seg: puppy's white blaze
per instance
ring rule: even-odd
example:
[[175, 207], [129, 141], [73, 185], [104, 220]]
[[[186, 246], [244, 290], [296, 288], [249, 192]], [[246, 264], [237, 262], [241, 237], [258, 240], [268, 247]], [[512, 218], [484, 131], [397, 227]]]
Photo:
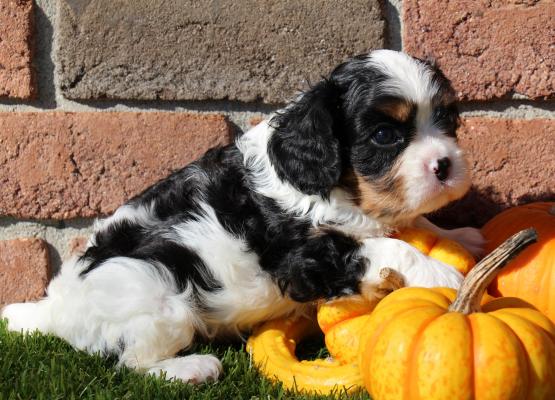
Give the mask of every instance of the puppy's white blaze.
[[[404, 178], [406, 204], [410, 210], [419, 214], [431, 212], [464, 195], [470, 186], [470, 181], [467, 164], [462, 151], [457, 145], [454, 139], [441, 135], [421, 135], [416, 137], [402, 154], [399, 160], [399, 167], [397, 175]], [[437, 179], [432, 168], [433, 163], [447, 156], [452, 162], [448, 179], [442, 182]]]
[[369, 66], [379, 71], [390, 78], [380, 83], [378, 88], [381, 93], [397, 96], [401, 95], [407, 99], [419, 105], [428, 103], [437, 93], [439, 89], [433, 78], [433, 73], [425, 64], [414, 59], [404, 53], [385, 49], [373, 51], [369, 54], [368, 61]]
[[291, 300], [282, 296], [278, 288], [267, 273], [263, 272], [259, 264], [258, 256], [249, 250], [245, 241], [229, 233], [219, 222], [213, 208], [205, 203], [201, 203], [202, 212], [191, 220], [173, 227], [173, 234], [167, 238], [191, 249], [202, 259], [211, 274], [222, 287], [213, 292], [197, 289], [202, 294], [203, 302], [209, 310], [216, 310], [205, 315], [207, 323], [215, 329], [235, 331], [239, 329], [248, 327], [259, 321], [287, 314], [300, 306]]
[[314, 226], [332, 224], [339, 230], [360, 237], [382, 236], [387, 229], [381, 223], [363, 213], [353, 202], [347, 193], [343, 190], [336, 188], [331, 191], [329, 201], [317, 195], [306, 195], [296, 189], [290, 184], [281, 180], [277, 175], [267, 154], [268, 143], [274, 130], [268, 125], [268, 121], [264, 121], [244, 134], [235, 143], [243, 155], [245, 165], [251, 173], [255, 191], [267, 197], [274, 199], [283, 210], [309, 219]]

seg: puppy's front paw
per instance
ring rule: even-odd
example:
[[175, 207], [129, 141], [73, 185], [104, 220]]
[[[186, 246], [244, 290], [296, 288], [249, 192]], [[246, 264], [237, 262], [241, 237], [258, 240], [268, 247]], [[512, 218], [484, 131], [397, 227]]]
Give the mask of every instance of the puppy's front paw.
[[460, 272], [451, 266], [426, 256], [417, 262], [411, 268], [407, 268], [404, 272], [405, 281], [407, 286], [430, 287], [448, 287], [458, 290], [464, 278]]
[[368, 300], [381, 299], [393, 291], [404, 287], [404, 279], [402, 275], [394, 269], [385, 267], [379, 270], [378, 278], [375, 282], [367, 281], [363, 281], [361, 285], [361, 292]]
[[447, 287], [458, 289], [463, 279], [463, 275], [453, 267], [426, 256], [415, 248], [405, 242], [396, 239], [386, 238], [373, 238], [364, 240], [360, 255], [368, 259], [368, 266], [362, 280], [362, 290], [366, 289], [369, 294], [372, 288], [376, 288], [374, 297], [378, 297], [384, 291], [376, 290], [384, 280], [380, 276], [380, 271], [385, 268], [393, 269], [402, 279], [405, 286], [433, 287]]
[[459, 243], [464, 247], [476, 258], [481, 258], [484, 254], [484, 250], [485, 240], [480, 230], [476, 228], [467, 227], [450, 230], [446, 230], [444, 236]]

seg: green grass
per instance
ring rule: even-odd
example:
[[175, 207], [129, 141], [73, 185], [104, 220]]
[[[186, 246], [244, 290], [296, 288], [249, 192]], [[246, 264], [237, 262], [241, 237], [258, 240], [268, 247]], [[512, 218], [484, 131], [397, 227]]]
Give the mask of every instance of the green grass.
[[[9, 399], [43, 399], [47, 400], [64, 399], [142, 399], [265, 399], [328, 399], [347, 396], [315, 396], [288, 391], [263, 377], [250, 365], [249, 358], [242, 345], [203, 345], [193, 349], [195, 352], [215, 354], [222, 360], [225, 372], [219, 382], [193, 386], [182, 383], [139, 374], [125, 368], [115, 369], [115, 359], [108, 359], [76, 351], [63, 341], [57, 338], [36, 333], [25, 335], [6, 331], [5, 322], [0, 320], [0, 400]], [[304, 359], [325, 354], [321, 340], [317, 340], [302, 344], [299, 349]], [[366, 394], [360, 393], [348, 397], [356, 399], [370, 399]]]

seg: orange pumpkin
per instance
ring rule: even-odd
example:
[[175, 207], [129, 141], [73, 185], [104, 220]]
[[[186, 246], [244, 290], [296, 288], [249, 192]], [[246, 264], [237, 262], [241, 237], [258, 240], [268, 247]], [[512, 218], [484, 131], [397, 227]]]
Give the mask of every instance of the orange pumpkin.
[[521, 298], [532, 304], [555, 322], [555, 202], [539, 202], [508, 209], [496, 216], [483, 227], [482, 232], [487, 241], [486, 248], [487, 252], [491, 251], [509, 236], [522, 229], [529, 227], [534, 227], [538, 233], [538, 242], [527, 249], [512, 261], [508, 265], [497, 277], [490, 287], [490, 293], [496, 296], [513, 296]]
[[359, 363], [365, 386], [375, 400], [432, 400], [457, 399], [495, 400], [547, 400], [555, 398], [555, 326], [549, 319], [522, 300], [507, 298], [496, 299], [480, 307], [479, 300], [494, 275], [514, 253], [532, 241], [534, 232], [528, 231], [519, 234], [487, 257], [470, 272], [458, 293], [451, 289], [404, 288], [390, 294], [377, 305], [363, 331]]

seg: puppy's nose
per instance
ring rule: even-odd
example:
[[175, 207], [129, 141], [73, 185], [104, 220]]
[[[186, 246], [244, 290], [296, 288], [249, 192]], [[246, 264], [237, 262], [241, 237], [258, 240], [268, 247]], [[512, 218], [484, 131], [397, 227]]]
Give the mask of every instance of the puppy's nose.
[[437, 166], [433, 167], [433, 171], [439, 181], [444, 181], [448, 178], [451, 165], [451, 160], [447, 157], [443, 157], [445, 158], [438, 159], [437, 162]]

